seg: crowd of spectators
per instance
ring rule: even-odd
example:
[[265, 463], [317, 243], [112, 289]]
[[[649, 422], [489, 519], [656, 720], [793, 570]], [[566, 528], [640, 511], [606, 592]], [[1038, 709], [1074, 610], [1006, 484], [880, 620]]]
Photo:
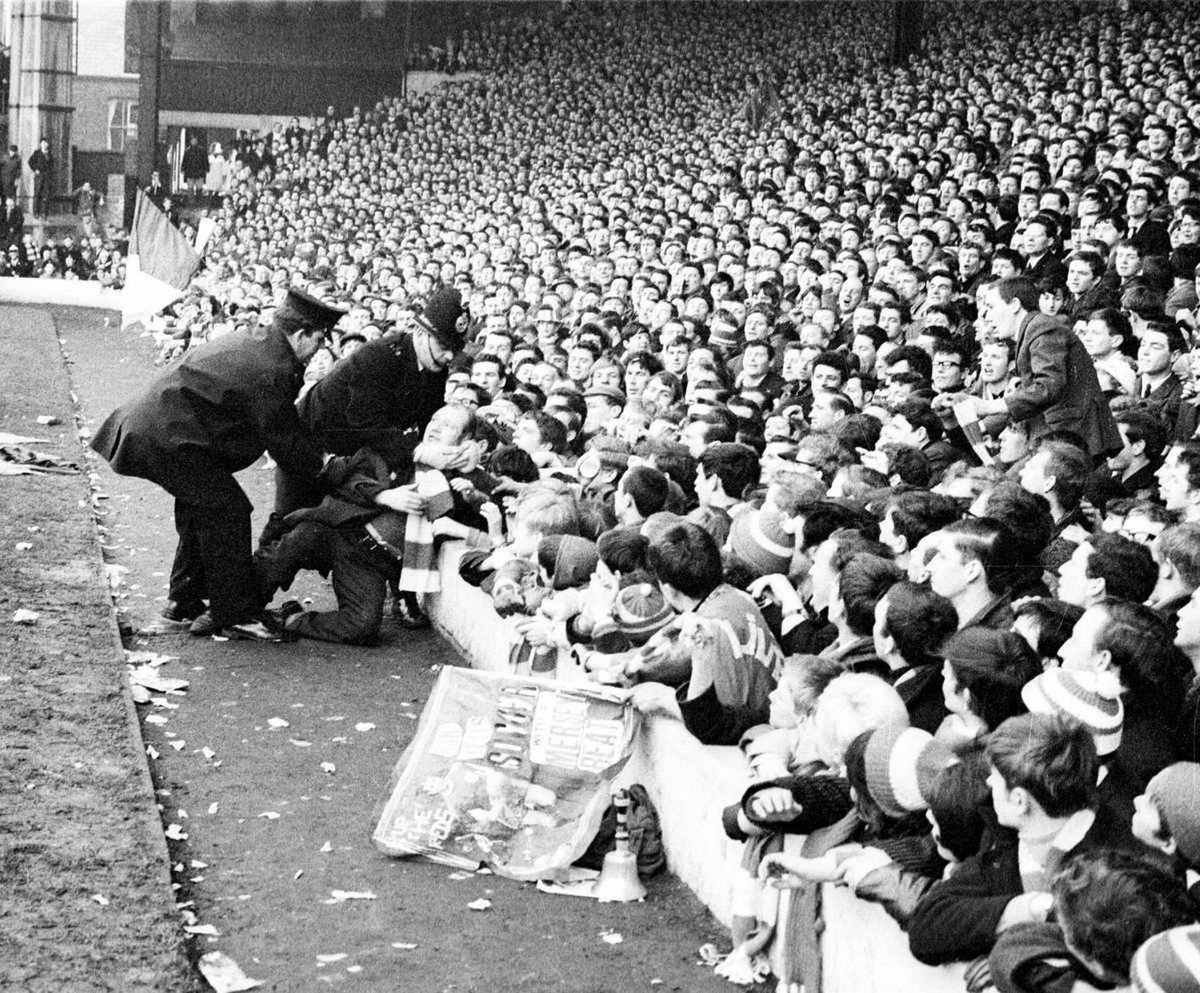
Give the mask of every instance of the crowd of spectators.
[[[349, 306], [336, 343], [309, 366], [313, 380], [363, 343], [405, 328], [439, 286], [462, 292], [469, 345], [451, 373], [429, 445], [456, 448], [447, 474], [461, 528], [481, 546], [463, 559], [463, 574], [520, 621], [515, 663], [538, 671], [569, 650], [596, 680], [630, 686], [638, 708], [674, 714], [703, 743], [745, 746], [757, 781], [725, 818], [728, 835], [746, 842], [747, 882], [789, 887], [834, 880], [888, 909], [924, 963], [976, 960], [971, 982], [1003, 989], [1195, 989], [1200, 972], [1191, 885], [1200, 866], [1200, 499], [1196, 341], [1200, 216], [1196, 20], [1187, 4], [964, 4], [925, 3], [924, 48], [906, 67], [888, 68], [889, 7], [865, 4], [566, 6], [549, 18], [505, 21], [463, 42], [481, 76], [416, 97], [309, 122], [275, 150], [270, 173], [235, 178], [222, 201], [202, 278], [161, 329], [169, 351], [255, 326], [291, 284]], [[737, 920], [730, 977], [757, 976], [767, 923], [750, 912]], [[788, 832], [819, 839], [800, 857], [778, 851]]]

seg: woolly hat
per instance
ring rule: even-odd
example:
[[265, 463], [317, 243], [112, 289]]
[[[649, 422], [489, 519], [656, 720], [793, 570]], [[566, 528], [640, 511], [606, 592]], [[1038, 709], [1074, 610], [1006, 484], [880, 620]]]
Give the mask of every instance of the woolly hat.
[[730, 351], [735, 348], [738, 342], [737, 329], [723, 321], [713, 321], [708, 340], [709, 346], [724, 351]]
[[927, 797], [934, 781], [941, 770], [957, 761], [952, 750], [920, 728], [890, 726], [874, 731], [868, 740], [864, 756], [865, 777], [869, 793], [884, 814], [895, 819], [928, 808]]
[[649, 583], [640, 583], [620, 589], [614, 601], [612, 614], [618, 628], [633, 645], [640, 646], [673, 618], [674, 614], [659, 588]]
[[1165, 829], [1177, 843], [1179, 853], [1190, 866], [1200, 866], [1200, 764], [1180, 761], [1158, 772], [1147, 784], [1146, 792], [1159, 811]]
[[435, 292], [424, 306], [423, 314], [415, 318], [416, 323], [427, 331], [443, 346], [457, 352], [463, 348], [464, 337], [457, 327], [457, 323], [463, 312], [460, 292], [452, 287], [443, 287]]
[[595, 543], [587, 539], [571, 535], [552, 535], [541, 539], [538, 548], [538, 562], [551, 578], [552, 588], [558, 591], [584, 585], [595, 571], [599, 558]]
[[1151, 937], [1139, 948], [1132, 961], [1130, 971], [1132, 989], [1137, 993], [1200, 993], [1200, 925], [1193, 924], [1174, 928]]
[[748, 510], [734, 518], [731, 525], [727, 546], [732, 554], [756, 571], [760, 576], [777, 573], [786, 573], [793, 555], [793, 537], [783, 529], [783, 515], [767, 507]]
[[1120, 697], [1120, 683], [1113, 672], [1075, 671], [1051, 667], [1022, 687], [1022, 699], [1031, 712], [1039, 714], [1062, 715], [1076, 720], [1088, 730], [1095, 742], [1098, 756], [1103, 757], [1113, 754], [1121, 743], [1123, 720], [1123, 707]]

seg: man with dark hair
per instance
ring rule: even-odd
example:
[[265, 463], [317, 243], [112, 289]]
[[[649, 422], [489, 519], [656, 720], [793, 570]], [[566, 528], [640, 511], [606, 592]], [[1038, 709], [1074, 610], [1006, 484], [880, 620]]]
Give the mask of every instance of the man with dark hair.
[[1139, 400], [1139, 406], [1163, 422], [1170, 436], [1174, 436], [1183, 398], [1183, 384], [1173, 372], [1174, 363], [1186, 349], [1184, 337], [1175, 325], [1152, 320], [1143, 328], [1138, 346], [1135, 394]]
[[957, 612], [960, 629], [976, 626], [1009, 631], [1013, 621], [1010, 595], [1014, 574], [1019, 565], [1016, 546], [1010, 529], [998, 520], [986, 518], [969, 518], [953, 523], [936, 534], [935, 552], [928, 563], [930, 585], [933, 591], [949, 599]]
[[944, 428], [941, 420], [928, 401], [917, 398], [910, 398], [892, 408], [892, 415], [882, 427], [879, 445], [894, 444], [906, 445], [919, 449], [929, 462], [930, 484], [935, 486], [949, 465], [967, 457], [944, 438]]
[[1141, 604], [1149, 598], [1155, 587], [1158, 571], [1150, 551], [1145, 545], [1111, 533], [1099, 533], [1078, 544], [1070, 558], [1059, 567], [1058, 598], [1085, 608], [1110, 596]]
[[1071, 430], [1083, 438], [1094, 461], [1120, 450], [1121, 442], [1113, 417], [1098, 382], [1093, 363], [1073, 331], [1040, 312], [1038, 288], [1025, 277], [1001, 279], [989, 296], [989, 318], [999, 336], [1016, 340], [1017, 387], [1002, 398], [988, 400], [973, 398], [977, 416], [1001, 415], [1007, 420], [1026, 424], [1031, 440], [1054, 430]]
[[1100, 470], [1087, 486], [1086, 494], [1101, 511], [1108, 500], [1124, 498], [1149, 499], [1156, 495], [1155, 472], [1160, 464], [1168, 438], [1167, 431], [1161, 421], [1148, 411], [1134, 408], [1120, 411], [1114, 417], [1123, 442], [1122, 450], [1109, 458], [1106, 470]]
[[1113, 289], [1105, 281], [1105, 261], [1097, 252], [1081, 251], [1070, 256], [1067, 261], [1066, 286], [1070, 295], [1065, 310], [1072, 321], [1088, 318], [1094, 311], [1115, 307], [1117, 302]]
[[1130, 847], [1134, 844], [1126, 824], [1117, 824], [1095, 803], [1098, 762], [1094, 737], [1082, 724], [1059, 716], [1026, 714], [1006, 719], [989, 737], [986, 750], [993, 807], [1000, 826], [1013, 830], [1000, 835], [992, 847], [962, 862], [953, 876], [934, 885], [918, 903], [909, 927], [910, 950], [919, 961], [934, 965], [988, 954], [1000, 934], [1017, 924], [1045, 922], [1054, 906], [1049, 884], [1069, 855], [1111, 845]]
[[745, 730], [768, 719], [769, 695], [782, 671], [783, 655], [752, 598], [722, 581], [720, 552], [712, 535], [695, 524], [685, 523], [671, 527], [651, 543], [647, 551], [647, 565], [658, 580], [667, 603], [680, 615], [679, 621], [653, 637], [644, 652], [627, 665], [627, 670], [638, 683], [633, 692], [633, 704], [641, 710], [665, 710], [681, 717], [688, 730], [705, 744], [736, 744]]
[[875, 606], [872, 636], [876, 653], [888, 664], [894, 684], [908, 710], [911, 725], [935, 734], [947, 714], [943, 690], [943, 660], [939, 652], [941, 644], [957, 630], [958, 618], [952, 603], [923, 584], [903, 580], [892, 585]]
[[95, 433], [91, 446], [119, 473], [150, 479], [175, 497], [175, 521], [179, 539], [160, 626], [178, 631], [190, 626], [195, 634], [225, 632], [229, 637], [280, 641], [280, 634], [261, 611], [251, 555], [251, 504], [233, 476], [268, 451], [282, 471], [314, 487], [323, 465], [321, 448], [304, 430], [295, 410], [304, 364], [321, 346], [342, 312], [301, 291], [292, 289], [263, 336], [228, 335], [188, 352], [178, 364], [160, 376], [141, 397], [111, 414]]
[[638, 526], [653, 514], [663, 510], [666, 505], [670, 490], [667, 476], [658, 469], [639, 464], [626, 470], [617, 484], [612, 505], [620, 526]]
[[836, 641], [821, 652], [822, 656], [837, 660], [847, 671], [874, 674], [890, 680], [891, 670], [887, 663], [877, 655], [873, 637], [876, 605], [892, 586], [903, 578], [903, 573], [894, 563], [877, 555], [859, 552], [838, 568], [831, 569], [831, 587], [829, 591], [828, 618], [838, 631]]
[[1126, 195], [1126, 213], [1129, 220], [1128, 237], [1138, 246], [1143, 256], [1159, 256], [1165, 258], [1171, 253], [1171, 242], [1169, 232], [1165, 225], [1151, 219], [1151, 210], [1157, 204], [1158, 196], [1153, 186], [1147, 182], [1138, 182], [1131, 185]]
[[748, 488], [757, 484], [760, 477], [760, 461], [757, 453], [750, 446], [729, 442], [709, 445], [699, 456], [696, 474], [696, 492], [701, 505], [727, 509], [741, 501]]
[[906, 568], [912, 552], [924, 537], [953, 523], [962, 516], [957, 501], [950, 497], [920, 489], [913, 489], [894, 494], [888, 499], [880, 526], [880, 541], [890, 548], [897, 563]]

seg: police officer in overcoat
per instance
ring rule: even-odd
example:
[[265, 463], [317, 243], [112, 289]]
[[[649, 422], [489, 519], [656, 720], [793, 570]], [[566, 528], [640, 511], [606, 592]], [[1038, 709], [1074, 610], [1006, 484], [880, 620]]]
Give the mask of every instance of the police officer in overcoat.
[[306, 361], [318, 350], [343, 312], [298, 289], [291, 289], [269, 326], [253, 334], [229, 334], [186, 353], [181, 361], [154, 381], [140, 397], [114, 411], [97, 431], [91, 446], [120, 474], [147, 478], [174, 496], [178, 544], [160, 629], [192, 628], [193, 633], [224, 633], [227, 637], [279, 640], [279, 627], [260, 611], [252, 559], [251, 504], [232, 474], [253, 464], [265, 451], [293, 477], [314, 482], [323, 467], [323, 450], [301, 423], [295, 407]]
[[[448, 367], [465, 342], [458, 324], [463, 312], [459, 291], [445, 286], [432, 295], [410, 331], [398, 332], [360, 346], [351, 355], [337, 362], [328, 374], [313, 386], [299, 404], [300, 420], [325, 451], [348, 457], [367, 447], [383, 458], [389, 470], [402, 480], [411, 472], [413, 452], [434, 413], [442, 406]], [[317, 505], [325, 494], [309, 475], [295, 472], [281, 461], [277, 472], [275, 512], [259, 543], [267, 546], [278, 536], [281, 519], [298, 508]], [[455, 468], [450, 464], [433, 468]]]

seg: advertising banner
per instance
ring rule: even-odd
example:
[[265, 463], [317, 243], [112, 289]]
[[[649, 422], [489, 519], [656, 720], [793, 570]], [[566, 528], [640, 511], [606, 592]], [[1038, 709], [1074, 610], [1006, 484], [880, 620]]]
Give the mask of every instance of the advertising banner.
[[413, 740], [394, 768], [391, 792], [371, 838], [380, 850], [394, 856], [418, 855], [468, 870], [484, 865], [501, 875], [520, 880], [538, 880], [568, 866], [587, 849], [610, 802], [613, 781], [629, 757], [638, 719], [623, 690], [595, 685], [570, 684], [548, 679], [448, 667], [442, 669]]

